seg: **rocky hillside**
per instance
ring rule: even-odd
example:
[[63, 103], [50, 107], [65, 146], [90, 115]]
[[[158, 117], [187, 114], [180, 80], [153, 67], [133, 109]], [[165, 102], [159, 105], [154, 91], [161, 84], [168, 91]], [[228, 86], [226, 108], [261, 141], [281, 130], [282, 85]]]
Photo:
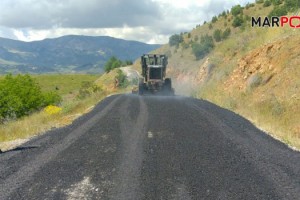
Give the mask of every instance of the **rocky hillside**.
[[9, 72], [14, 73], [36, 73], [59, 72], [65, 73], [76, 72], [102, 72], [104, 63], [112, 56], [115, 56], [122, 60], [134, 60], [141, 55], [159, 47], [161, 45], [151, 45], [134, 41], [129, 41], [103, 36], [99, 37], [77, 36], [70, 36], [72, 35], [53, 39], [47, 39], [40, 41], [28, 42], [24, 42], [1, 38], [0, 39], [0, 73], [5, 73]]
[[[289, 11], [288, 16], [294, 12], [287, 6], [290, 1], [262, 1], [252, 4], [248, 4], [244, 7], [240, 6], [233, 7], [230, 11], [226, 11], [215, 17], [209, 22], [199, 25], [190, 32], [178, 34], [179, 38], [175, 44], [164, 45], [155, 52], [160, 53], [165, 53], [169, 55], [169, 73], [173, 78], [177, 93], [206, 99], [240, 114], [247, 118], [262, 129], [292, 146], [300, 147], [300, 111], [300, 91], [300, 52], [299, 48], [300, 36], [300, 30], [287, 27], [265, 28], [251, 27], [251, 17], [267, 16], [280, 10]], [[226, 29], [229, 34], [223, 36]]]

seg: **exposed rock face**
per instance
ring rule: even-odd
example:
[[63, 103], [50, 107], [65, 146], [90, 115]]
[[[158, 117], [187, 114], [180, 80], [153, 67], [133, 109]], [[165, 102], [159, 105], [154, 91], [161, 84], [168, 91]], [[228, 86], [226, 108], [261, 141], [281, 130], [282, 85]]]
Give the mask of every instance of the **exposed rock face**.
[[[233, 72], [230, 77], [225, 83], [226, 89], [233, 88], [239, 88], [240, 90], [244, 90], [251, 85], [251, 80], [253, 80], [253, 77], [259, 77], [261, 80], [261, 84], [267, 84], [275, 77], [287, 66], [285, 61], [289, 60], [292, 55], [297, 52], [293, 52], [287, 53], [286, 49], [282, 48], [285, 44], [286, 39], [269, 44], [265, 45], [259, 48], [252, 51], [238, 61], [238, 66]], [[298, 38], [298, 43], [300, 40], [300, 38]]]

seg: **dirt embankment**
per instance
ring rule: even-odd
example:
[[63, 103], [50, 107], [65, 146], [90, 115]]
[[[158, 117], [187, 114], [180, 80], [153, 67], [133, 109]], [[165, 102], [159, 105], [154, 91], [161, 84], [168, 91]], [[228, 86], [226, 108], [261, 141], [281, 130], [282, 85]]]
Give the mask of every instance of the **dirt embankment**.
[[[259, 127], [285, 142], [300, 147], [300, 126], [299, 121], [300, 115], [294, 111], [300, 110], [300, 55], [299, 51], [300, 35], [293, 35], [270, 42], [251, 51], [232, 55], [228, 56], [220, 57], [217, 52], [210, 54], [207, 58], [197, 61], [186, 61], [191, 65], [187, 67], [183, 62], [174, 62], [179, 59], [175, 56], [171, 56], [168, 72], [174, 80], [174, 84], [177, 94], [189, 95], [194, 94], [199, 97], [207, 99], [221, 106], [232, 110], [241, 114], [252, 121]], [[231, 61], [231, 69], [225, 69], [230, 61]], [[186, 58], [182, 56], [182, 61]]]
[[[224, 84], [223, 89], [232, 97], [237, 101], [237, 110], [249, 116], [250, 119], [254, 119], [260, 127], [273, 133], [284, 141], [299, 146], [299, 142], [295, 142], [300, 139], [300, 128], [299, 119], [300, 115], [295, 111], [300, 109], [300, 63], [299, 50], [300, 36], [290, 36], [272, 43], [267, 44], [250, 52], [238, 61], [238, 65]], [[240, 102], [242, 100], [245, 102]]]
[[[227, 86], [224, 88], [238, 88], [243, 91], [247, 89], [253, 82], [260, 81], [262, 85], [269, 84], [270, 87], [282, 87], [291, 86], [297, 81], [297, 77], [295, 77], [295, 72], [298, 73], [295, 64], [299, 64], [300, 60], [298, 57], [299, 53], [298, 45], [300, 41], [300, 37], [289, 37], [273, 43], [267, 44], [249, 53], [245, 56], [239, 60], [237, 68], [233, 72], [225, 84]], [[285, 78], [291, 80], [286, 82], [287, 81], [282, 82]], [[281, 83], [279, 85], [279, 80]]]

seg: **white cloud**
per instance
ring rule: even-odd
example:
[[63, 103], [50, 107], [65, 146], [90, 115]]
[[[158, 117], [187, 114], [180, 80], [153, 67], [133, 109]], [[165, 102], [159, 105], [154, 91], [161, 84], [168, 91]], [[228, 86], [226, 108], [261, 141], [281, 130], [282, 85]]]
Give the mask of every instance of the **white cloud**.
[[0, 36], [12, 38], [26, 41], [39, 40], [46, 38], [50, 38], [57, 37], [69, 34], [98, 36], [105, 35], [132, 40], [136, 40], [149, 43], [166, 43], [170, 35], [191, 30], [198, 24], [211, 20], [212, 16], [216, 15], [225, 10], [229, 9], [234, 5], [247, 3], [248, 1], [252, 2], [255, 0], [235, 0], [231, 1], [213, 0], [134, 0], [129, 1], [119, 0], [63, 0], [0, 0]]

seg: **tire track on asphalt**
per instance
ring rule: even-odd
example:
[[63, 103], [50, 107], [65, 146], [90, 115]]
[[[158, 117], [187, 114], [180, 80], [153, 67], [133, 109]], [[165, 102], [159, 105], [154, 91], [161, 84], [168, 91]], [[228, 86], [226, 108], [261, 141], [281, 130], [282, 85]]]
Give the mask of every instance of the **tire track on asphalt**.
[[115, 186], [112, 192], [112, 199], [122, 199], [126, 200], [139, 199], [140, 188], [139, 185], [142, 164], [144, 155], [143, 154], [144, 143], [146, 135], [146, 131], [148, 119], [148, 112], [147, 107], [142, 97], [133, 97], [138, 99], [139, 106], [138, 113], [131, 113], [133, 112], [137, 112], [137, 110], [133, 110], [136, 106], [132, 105], [133, 101], [129, 102], [129, 98], [127, 99], [122, 108], [120, 114], [122, 119], [120, 124], [121, 134], [122, 152], [120, 158], [120, 163], [117, 169], [117, 174], [115, 178]]
[[120, 99], [121, 97], [120, 95], [111, 102], [98, 114], [94, 115], [88, 120], [81, 124], [81, 126], [77, 127], [73, 130], [61, 141], [54, 146], [49, 148], [42, 153], [36, 156], [35, 159], [29, 162], [14, 173], [5, 179], [1, 180], [0, 187], [0, 199], [7, 199], [13, 191], [14, 192], [17, 188], [23, 187], [21, 186], [27, 181], [41, 168], [46, 164], [57, 156], [61, 152], [66, 149], [78, 139], [79, 137], [88, 132], [89, 129], [98, 121], [107, 114]]
[[[184, 107], [178, 107], [178, 100], [183, 99], [178, 97], [158, 96], [149, 96], [144, 99], [150, 112], [149, 111], [148, 128], [148, 137], [144, 146], [145, 159], [143, 161], [142, 172], [141, 177], [142, 181], [140, 186], [143, 191], [142, 196], [138, 199], [185, 199], [187, 200], [192, 199], [189, 192], [190, 188], [187, 186], [188, 181], [184, 175], [183, 167], [186, 160], [184, 158], [190, 155], [182, 155], [184, 150], [179, 148], [181, 147], [177, 144], [184, 143], [184, 134], [182, 139], [177, 138], [177, 131], [180, 126], [186, 124], [191, 124], [189, 121], [189, 116], [184, 115]], [[185, 117], [183, 121], [174, 119], [182, 116]]]

